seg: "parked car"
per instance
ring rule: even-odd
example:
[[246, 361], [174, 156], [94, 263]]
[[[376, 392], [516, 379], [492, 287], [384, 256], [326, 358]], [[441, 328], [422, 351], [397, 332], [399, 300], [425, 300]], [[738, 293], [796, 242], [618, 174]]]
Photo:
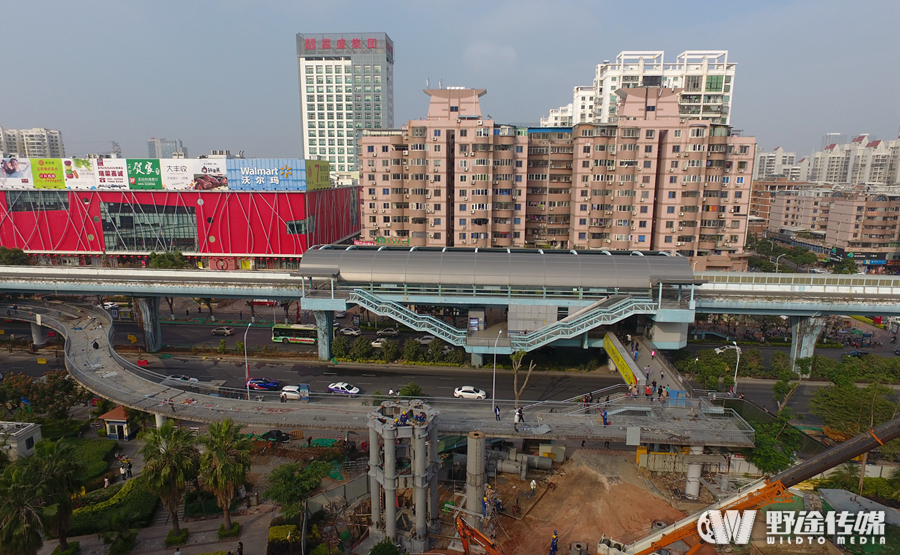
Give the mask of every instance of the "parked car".
[[247, 382], [247, 386], [251, 389], [258, 390], [266, 390], [270, 391], [279, 389], [280, 382], [276, 380], [271, 380], [267, 378], [252, 378]]
[[234, 334], [234, 329], [230, 327], [217, 327], [212, 330], [212, 335], [215, 336], [221, 335], [222, 336], [230, 336]]
[[344, 311], [337, 311], [334, 313], [334, 317], [337, 318], [343, 318], [346, 316], [346, 312]]
[[386, 338], [380, 337], [371, 342], [371, 346], [376, 349], [381, 348], [386, 340]]
[[845, 353], [844, 352], [844, 356], [851, 357], [862, 358], [869, 355], [870, 353], [866, 351], [856, 350]]
[[259, 436], [261, 440], [262, 439], [268, 441], [273, 441], [277, 443], [282, 443], [286, 442], [290, 440], [290, 435], [280, 430], [271, 430]]
[[173, 382], [177, 382], [185, 384], [197, 383], [200, 381], [196, 378], [183, 375], [171, 375], [167, 376], [166, 380]]
[[361, 336], [362, 334], [361, 330], [356, 328], [348, 327], [344, 327], [339, 330], [339, 333], [345, 336]]
[[119, 306], [119, 304], [115, 302], [104, 302], [103, 305], [102, 305], [104, 309], [109, 310], [120, 307]]
[[300, 391], [300, 386], [294, 385], [287, 385], [282, 388], [281, 392], [285, 397], [287, 399], [291, 399], [298, 400], [302, 398]]
[[399, 335], [399, 330], [396, 328], [389, 327], [377, 331], [377, 335], [380, 337], [395, 337]]
[[900, 355], [900, 348], [896, 349], [892, 352], [896, 355]]
[[454, 389], [454, 397], [456, 398], [471, 399], [482, 400], [486, 398], [486, 392], [473, 386], [462, 386]]
[[421, 345], [422, 345], [426, 346], [433, 342], [436, 338], [432, 335], [424, 335], [424, 336], [414, 339]]
[[345, 382], [338, 382], [328, 385], [328, 391], [333, 393], [337, 393], [351, 395], [356, 395], [360, 393], [359, 388]]

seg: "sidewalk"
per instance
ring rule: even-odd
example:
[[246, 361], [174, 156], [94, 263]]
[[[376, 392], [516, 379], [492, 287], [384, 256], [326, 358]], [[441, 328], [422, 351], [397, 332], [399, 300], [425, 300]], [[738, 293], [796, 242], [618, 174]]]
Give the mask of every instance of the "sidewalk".
[[[264, 554], [267, 546], [269, 525], [276, 509], [272, 504], [264, 503], [251, 509], [251, 514], [232, 517], [232, 521], [241, 523], [241, 532], [239, 537], [220, 540], [217, 535], [219, 527], [224, 521], [222, 517], [206, 520], [181, 523], [181, 527], [190, 530], [187, 544], [181, 547], [182, 555], [195, 555], [219, 551], [229, 551], [236, 552], [238, 541], [243, 542], [245, 555]], [[132, 554], [161, 555], [174, 553], [174, 548], [165, 548], [165, 539], [168, 533], [172, 529], [171, 524], [140, 528]], [[109, 548], [95, 535], [68, 538], [70, 543], [74, 541], [80, 542], [81, 555], [105, 555]], [[45, 542], [38, 555], [50, 555], [58, 544], [57, 540], [50, 540]]]

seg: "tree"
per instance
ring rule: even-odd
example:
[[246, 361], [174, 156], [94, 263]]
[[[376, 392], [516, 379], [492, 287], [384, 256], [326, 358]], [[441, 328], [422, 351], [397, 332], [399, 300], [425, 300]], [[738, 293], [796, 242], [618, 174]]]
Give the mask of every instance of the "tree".
[[772, 391], [777, 404], [779, 412], [786, 407], [790, 399], [799, 386], [804, 376], [808, 378], [811, 372], [811, 368], [813, 360], [812, 356], [796, 360], [796, 365], [799, 372], [795, 372], [791, 369], [789, 356], [782, 352], [775, 352], [772, 358], [772, 370], [778, 380], [773, 386]]
[[853, 258], [845, 258], [832, 266], [832, 272], [835, 274], [858, 274], [858, 268]]
[[333, 356], [339, 358], [343, 358], [347, 356], [349, 348], [349, 343], [347, 337], [340, 334], [332, 343], [331, 348]]
[[47, 502], [56, 506], [55, 517], [49, 520], [50, 527], [59, 539], [59, 548], [62, 552], [68, 549], [67, 534], [74, 508], [74, 496], [79, 494], [86, 482], [85, 465], [70, 444], [43, 440], [35, 444], [35, 454], [24, 463], [32, 466], [36, 481], [45, 488]]
[[241, 434], [242, 425], [236, 425], [230, 418], [223, 421], [210, 424], [207, 433], [200, 437], [200, 443], [206, 448], [200, 459], [200, 473], [207, 489], [215, 494], [218, 505], [223, 511], [226, 530], [230, 530], [232, 526], [230, 511], [230, 505], [234, 497], [236, 488], [244, 484], [251, 465], [250, 457], [251, 441], [247, 436]]
[[304, 502], [311, 492], [319, 487], [323, 478], [331, 472], [331, 464], [324, 461], [314, 461], [304, 468], [301, 463], [289, 463], [276, 467], [270, 474], [268, 478], [269, 488], [265, 491], [264, 495], [282, 506], [282, 513], [289, 518], [300, 514], [304, 508]]
[[[827, 387], [819, 388], [810, 400], [809, 407], [810, 413], [820, 418], [824, 424], [836, 432], [850, 437], [865, 433], [871, 428], [895, 418], [899, 412], [900, 404], [893, 402], [894, 394], [892, 389], [875, 381], [862, 389], [851, 383], [842, 382]], [[878, 448], [882, 455], [889, 459], [896, 460], [900, 459], [900, 440], [893, 440]]]
[[369, 339], [365, 337], [361, 336], [356, 338], [351, 348], [350, 355], [353, 359], [360, 360], [366, 360], [371, 358], [373, 348]]
[[9, 248], [0, 246], [0, 265], [28, 265], [32, 264], [30, 260], [23, 250], [15, 248]]
[[192, 265], [184, 256], [180, 251], [167, 251], [161, 253], [151, 252], [148, 258], [148, 266], [152, 268], [163, 269], [182, 269], [191, 267]]
[[753, 424], [755, 431], [754, 448], [745, 450], [745, 455], [747, 459], [764, 473], [771, 475], [789, 468], [795, 460], [795, 451], [800, 447], [802, 440], [801, 432], [790, 424], [791, 413], [789, 409], [785, 409], [778, 412], [773, 422], [761, 424]]
[[443, 352], [444, 344], [442, 341], [435, 339], [428, 346], [426, 353], [426, 359], [431, 362], [439, 362], [444, 358]]
[[207, 307], [208, 312], [210, 316], [213, 316], [213, 309], [212, 305], [215, 301], [215, 299], [209, 298], [201, 298], [200, 301], [200, 305], [205, 304]]
[[400, 350], [399, 343], [394, 340], [388, 339], [383, 342], [381, 349], [381, 354], [385, 362], [392, 362], [398, 358], [400, 354]]
[[137, 536], [137, 530], [131, 527], [135, 519], [135, 515], [123, 509], [108, 514], [106, 520], [106, 531], [98, 535], [105, 543], [109, 545], [109, 555], [115, 555], [129, 553], [133, 547]]
[[524, 356], [528, 353], [522, 351], [517, 351], [510, 356], [512, 363], [512, 367], [514, 379], [515, 408], [518, 409], [520, 397], [527, 386], [528, 381], [532, 372], [536, 366], [533, 360], [529, 360], [529, 366], [521, 388], [518, 387], [519, 371], [522, 365]]
[[399, 555], [399, 550], [392, 540], [388, 538], [384, 538], [373, 546], [368, 555]]
[[43, 378], [39, 379], [21, 374], [9, 374], [0, 385], [0, 400], [11, 414], [20, 407], [27, 406], [31, 412], [31, 419], [44, 417], [56, 420], [68, 419], [69, 410], [78, 403], [86, 401], [91, 395], [77, 381], [70, 379], [68, 373], [64, 370], [53, 370], [44, 373]]
[[55, 507], [47, 503], [48, 494], [47, 486], [39, 481], [31, 465], [21, 464], [11, 464], [0, 476], [0, 555], [35, 555], [43, 545], [44, 523], [46, 518], [52, 518], [55, 514]]
[[403, 387], [400, 390], [398, 394], [402, 397], [420, 397], [424, 395], [423, 389], [415, 381], [411, 381]]
[[818, 258], [816, 254], [805, 248], [800, 247], [796, 247], [790, 251], [786, 258], [798, 266], [806, 266], [818, 264]]
[[414, 340], [408, 339], [404, 342], [402, 358], [408, 362], [415, 362], [419, 360], [419, 350], [420, 344]]
[[195, 447], [193, 438], [189, 430], [175, 426], [174, 420], [167, 420], [160, 428], [147, 430], [144, 438], [146, 443], [140, 452], [145, 460], [143, 475], [147, 482], [148, 489], [158, 495], [166, 509], [172, 517], [173, 530], [176, 534], [180, 533], [177, 511], [179, 505], [183, 498], [187, 483], [193, 479], [198, 469], [198, 453]]

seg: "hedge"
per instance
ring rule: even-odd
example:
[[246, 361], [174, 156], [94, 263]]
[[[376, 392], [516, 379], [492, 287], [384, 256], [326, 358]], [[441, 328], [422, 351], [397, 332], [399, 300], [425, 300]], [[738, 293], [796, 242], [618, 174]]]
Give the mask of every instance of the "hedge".
[[169, 531], [165, 540], [165, 547], [167, 548], [172, 547], [178, 545], [183, 545], [187, 542], [189, 531], [187, 528], [181, 528], [179, 533], [177, 533], [173, 530], [169, 530]]
[[218, 535], [219, 539], [224, 539], [238, 536], [240, 532], [240, 524], [237, 522], [233, 522], [230, 530], [225, 529], [225, 523], [221, 524], [219, 528]]
[[151, 520], [158, 503], [158, 496], [147, 490], [141, 476], [128, 481], [111, 499], [93, 505], [79, 508], [73, 512], [69, 535], [73, 537], [82, 535], [95, 534], [105, 531], [108, 515], [114, 511], [123, 510], [134, 516], [133, 523], [137, 526], [144, 526]]
[[268, 542], [282, 542], [287, 543], [288, 541], [287, 537], [290, 532], [291, 536], [291, 543], [295, 543], [300, 542], [301, 538], [297, 533], [297, 526], [293, 525], [284, 525], [280, 526], [274, 526], [269, 528]]
[[66, 550], [60, 550], [58, 545], [52, 552], [51, 555], [77, 555], [80, 551], [80, 542], [68, 542], [69, 548]]
[[117, 441], [108, 439], [101, 440], [97, 440], [81, 438], [67, 438], [62, 441], [72, 446], [75, 450], [80, 460], [84, 461], [88, 479], [96, 478], [103, 475], [108, 470], [109, 462], [118, 447]]
[[108, 488], [102, 488], [91, 491], [80, 497], [75, 500], [76, 508], [86, 507], [106, 501], [114, 496], [126, 484], [121, 482], [112, 485]]
[[46, 420], [41, 423], [41, 435], [43, 439], [56, 440], [76, 436], [79, 431], [86, 427], [87, 421], [76, 420], [72, 419], [64, 420]]

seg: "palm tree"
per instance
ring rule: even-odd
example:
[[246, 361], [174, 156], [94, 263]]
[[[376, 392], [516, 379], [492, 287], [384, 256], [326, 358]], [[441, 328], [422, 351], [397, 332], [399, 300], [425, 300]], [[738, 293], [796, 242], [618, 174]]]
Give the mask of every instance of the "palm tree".
[[38, 479], [31, 465], [21, 464], [13, 464], [6, 468], [0, 478], [0, 555], [35, 555], [43, 544], [44, 519], [55, 517], [55, 507], [46, 505], [47, 489]]
[[226, 531], [232, 528], [230, 505], [234, 497], [236, 488], [243, 484], [251, 465], [250, 458], [251, 440], [241, 433], [242, 425], [237, 425], [230, 419], [210, 425], [206, 434], [200, 438], [200, 442], [205, 448], [205, 452], [201, 455], [200, 470], [207, 488], [215, 494], [218, 506], [223, 510]]
[[191, 481], [197, 472], [198, 453], [194, 443], [194, 439], [189, 430], [175, 427], [173, 420], [167, 420], [160, 428], [147, 430], [144, 438], [146, 443], [140, 452], [146, 462], [142, 474], [149, 489], [158, 495], [172, 518], [174, 533], [180, 534], [177, 510], [183, 498], [187, 483]]
[[81, 492], [86, 480], [84, 463], [79, 458], [73, 447], [69, 444], [44, 440], [37, 443], [35, 447], [35, 453], [26, 463], [31, 465], [36, 476], [37, 483], [43, 485], [48, 495], [47, 501], [56, 505], [56, 515], [49, 523], [50, 527], [59, 539], [59, 548], [64, 551], [68, 549], [67, 534], [74, 508], [74, 496]]

